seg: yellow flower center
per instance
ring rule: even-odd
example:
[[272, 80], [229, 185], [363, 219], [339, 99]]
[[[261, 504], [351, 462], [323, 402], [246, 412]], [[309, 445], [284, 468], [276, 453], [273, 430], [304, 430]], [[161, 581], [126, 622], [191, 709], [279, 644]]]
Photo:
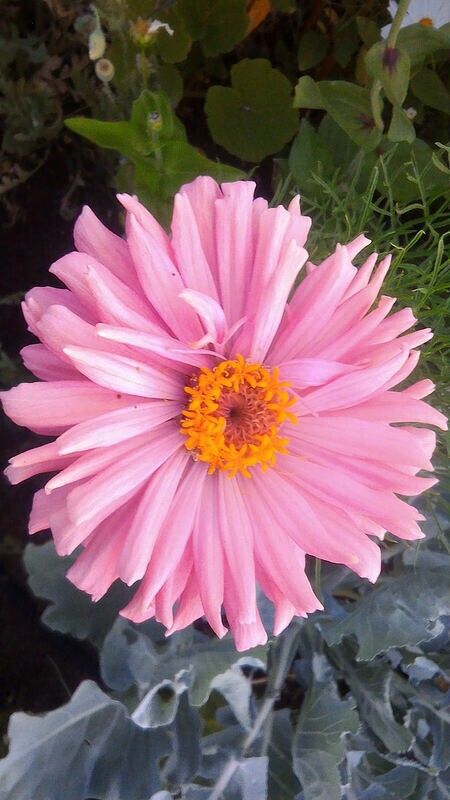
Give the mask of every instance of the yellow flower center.
[[250, 468], [259, 464], [264, 471], [274, 464], [278, 453], [286, 453], [288, 439], [279, 435], [280, 426], [288, 419], [295, 423], [297, 418], [288, 409], [297, 401], [286, 389], [291, 384], [279, 380], [277, 368], [271, 370], [259, 364], [249, 363], [239, 354], [236, 359], [221, 362], [214, 369], [202, 368], [199, 373], [184, 390], [190, 399], [186, 409], [182, 412], [181, 431], [186, 437], [185, 446], [199, 460], [209, 463], [208, 473], [213, 474], [217, 468], [233, 476], [239, 473], [251, 478]]
[[427, 17], [423, 17], [423, 18], [419, 20], [419, 24], [423, 26], [424, 27], [433, 27], [433, 21], [431, 18]]

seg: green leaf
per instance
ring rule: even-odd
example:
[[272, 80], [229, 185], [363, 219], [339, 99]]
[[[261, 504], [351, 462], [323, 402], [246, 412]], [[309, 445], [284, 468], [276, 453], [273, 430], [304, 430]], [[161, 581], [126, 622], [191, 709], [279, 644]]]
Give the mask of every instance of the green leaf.
[[206, 56], [210, 57], [228, 52], [245, 36], [248, 24], [248, 17], [246, 13], [246, 0], [180, 0], [178, 8], [184, 22], [185, 27], [192, 39], [200, 41]]
[[352, 636], [356, 637], [358, 643], [357, 660], [369, 660], [392, 647], [401, 647], [405, 645], [413, 645], [431, 638], [434, 634], [430, 625], [441, 616], [450, 613], [450, 595], [448, 591], [448, 576], [445, 569], [419, 570], [391, 578], [366, 594], [343, 620], [336, 622], [322, 621], [321, 627], [326, 640], [330, 645], [340, 642], [343, 637]]
[[338, 657], [341, 666], [344, 670], [345, 678], [357, 703], [358, 712], [362, 722], [366, 723], [390, 752], [404, 753], [409, 748], [412, 738], [411, 733], [394, 719], [390, 699], [390, 687], [393, 673], [390, 665], [379, 662], [366, 664], [356, 663], [350, 658], [344, 656], [340, 653]]
[[170, 739], [165, 731], [140, 730], [130, 719], [124, 706], [106, 695], [92, 681], [84, 681], [65, 706], [41, 716], [18, 713], [12, 715], [8, 731], [10, 747], [8, 756], [0, 761], [0, 783], [2, 800], [25, 800], [63, 796], [65, 800], [78, 800], [82, 797], [108, 798], [118, 796], [133, 800], [141, 800], [160, 788], [158, 763], [170, 748]]
[[427, 106], [446, 113], [450, 115], [450, 96], [445, 85], [435, 71], [429, 68], [424, 68], [413, 77], [411, 84], [412, 93]]
[[431, 55], [439, 58], [442, 53], [442, 59], [447, 58], [450, 44], [450, 25], [446, 25], [439, 29], [431, 27], [425, 27], [419, 24], [415, 24], [400, 29], [396, 44], [409, 55], [412, 68], [420, 64]]
[[294, 102], [293, 104], [295, 108], [324, 109], [324, 106], [320, 91], [319, 85], [310, 76], [302, 76], [297, 83], [295, 90]]
[[369, 47], [379, 40], [380, 35], [378, 27], [374, 20], [367, 18], [369, 17], [356, 16], [356, 22], [358, 33], [365, 45]]
[[93, 603], [89, 595], [78, 590], [65, 576], [75, 557], [59, 557], [51, 541], [39, 546], [28, 544], [24, 554], [24, 562], [28, 577], [28, 583], [34, 594], [51, 602], [42, 615], [42, 621], [53, 630], [69, 634], [80, 639], [88, 639], [99, 647], [118, 616], [119, 611], [128, 601], [131, 592], [122, 584], [115, 584], [99, 602]]
[[268, 761], [267, 756], [254, 757], [246, 758], [240, 762], [231, 779], [227, 788], [222, 795], [225, 800], [269, 800], [267, 794], [267, 779]]
[[186, 28], [181, 14], [176, 4], [171, 9], [166, 18], [173, 31], [172, 36], [164, 29], [159, 29], [155, 43], [155, 49], [163, 61], [169, 64], [179, 63], [187, 57], [192, 45], [192, 40]]
[[293, 772], [291, 751], [293, 731], [290, 717], [292, 712], [286, 708], [273, 712], [272, 732], [268, 749], [269, 763], [268, 793], [270, 800], [291, 800], [298, 795], [300, 786], [296, 777]]
[[340, 800], [342, 796], [339, 766], [344, 756], [343, 734], [350, 732], [354, 732], [358, 729], [359, 721], [352, 702], [339, 700], [331, 673], [323, 656], [315, 655], [313, 659], [313, 681], [304, 698], [292, 744], [293, 766], [296, 774], [301, 783], [305, 800]]
[[365, 57], [365, 61], [368, 72], [373, 78], [380, 81], [387, 97], [393, 105], [401, 106], [405, 98], [408, 89], [410, 73], [410, 60], [407, 52], [398, 48], [388, 48], [384, 42], [378, 42], [371, 47]]
[[381, 138], [381, 133], [375, 126], [370, 103], [370, 95], [368, 90], [345, 81], [324, 81], [319, 84], [320, 92], [325, 108], [331, 116], [350, 137], [353, 141], [365, 150], [374, 150]]
[[233, 154], [247, 161], [257, 162], [277, 151], [292, 138], [296, 131], [298, 122], [298, 115], [292, 107], [290, 82], [279, 71], [271, 67], [270, 62], [264, 59], [244, 59], [232, 67], [231, 74], [232, 88], [216, 86], [209, 88], [205, 107], [209, 127], [214, 140]]
[[328, 49], [328, 41], [326, 37], [318, 31], [310, 30], [303, 34], [300, 39], [298, 49], [298, 66], [301, 71], [306, 71], [315, 67], [321, 62]]
[[183, 79], [178, 69], [170, 63], [161, 65], [158, 71], [158, 80], [160, 89], [168, 96], [173, 107], [177, 106], [183, 95]]
[[414, 126], [407, 116], [405, 112], [402, 108], [394, 107], [393, 110], [391, 122], [387, 135], [389, 140], [393, 142], [404, 142], [412, 143], [415, 138], [415, 130]]
[[132, 151], [131, 138], [131, 128], [129, 122], [107, 122], [81, 117], [72, 117], [65, 120], [66, 127], [97, 145], [104, 148], [116, 150], [124, 155], [131, 155]]
[[[292, 144], [289, 156], [289, 168], [302, 193], [310, 193], [320, 189], [315, 182], [310, 180], [311, 173], [330, 172], [334, 165], [332, 151], [306, 119], [302, 119], [300, 124], [299, 131]], [[349, 139], [343, 134], [347, 140]]]
[[212, 688], [211, 684], [217, 676], [225, 672], [235, 663], [258, 659], [259, 667], [264, 665], [265, 649], [261, 647], [255, 648], [243, 655], [236, 652], [231, 636], [221, 640], [210, 638], [191, 629], [177, 633], [160, 644], [146, 633], [149, 627], [135, 628], [119, 618], [106, 638], [101, 655], [101, 667], [104, 680], [113, 689], [124, 691], [134, 684], [146, 691], [152, 690], [163, 682], [180, 680], [189, 690], [189, 695], [193, 705], [203, 705], [208, 698]]
[[130, 122], [133, 134], [133, 145], [135, 153], [141, 155], [146, 155], [160, 148], [165, 142], [174, 141], [184, 142], [186, 138], [184, 127], [174, 114], [167, 96], [164, 92], [152, 92], [144, 90], [133, 104]]

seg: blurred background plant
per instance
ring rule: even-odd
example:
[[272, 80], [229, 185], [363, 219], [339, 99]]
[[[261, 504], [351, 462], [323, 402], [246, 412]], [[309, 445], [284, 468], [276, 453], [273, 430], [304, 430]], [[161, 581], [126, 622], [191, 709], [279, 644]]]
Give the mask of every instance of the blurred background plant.
[[[0, 167], [0, 214], [4, 229], [4, 263], [0, 278], [0, 383], [5, 387], [27, 378], [16, 354], [28, 340], [18, 306], [25, 289], [49, 282], [48, 264], [71, 248], [73, 218], [86, 202], [116, 231], [122, 230], [113, 190], [134, 192], [166, 226], [173, 196], [181, 184], [206, 173], [220, 181], [252, 176], [260, 193], [276, 204], [298, 192], [314, 223], [308, 245], [311, 261], [322, 259], [335, 245], [365, 230], [380, 253], [395, 254], [385, 290], [413, 309], [421, 324], [434, 329], [434, 338], [425, 345], [416, 377], [429, 377], [438, 385], [433, 402], [449, 413], [448, 339], [450, 264], [448, 255], [450, 151], [448, 146], [450, 7], [441, 0], [194, 0], [100, 0], [94, 4], [77, 0], [3, 0], [0, 24], [0, 112], [2, 132]], [[418, 549], [385, 543], [382, 585], [375, 591], [346, 571], [315, 568], [316, 587], [326, 599], [327, 613], [306, 623], [292, 646], [282, 641], [265, 651], [238, 664], [227, 639], [217, 643], [202, 629], [178, 635], [165, 646], [159, 629], [112, 623], [119, 604], [115, 596], [95, 607], [66, 582], [50, 545], [27, 547], [26, 566], [34, 593], [54, 603], [44, 614], [45, 629], [38, 620], [44, 604], [30, 594], [21, 562], [31, 487], [22, 487], [0, 487], [3, 502], [0, 565], [4, 602], [0, 610], [0, 723], [4, 729], [12, 710], [46, 711], [73, 697], [62, 718], [48, 714], [42, 722], [51, 743], [60, 741], [60, 718], [69, 732], [61, 744], [76, 755], [78, 776], [111, 758], [112, 767], [85, 784], [86, 796], [111, 797], [121, 782], [126, 800], [169, 786], [157, 799], [209, 797], [209, 787], [234, 756], [240, 764], [223, 798], [263, 800], [269, 780], [269, 799], [360, 800], [448, 800], [448, 718], [444, 709], [450, 681], [443, 613], [449, 614], [444, 571], [449, 549], [444, 534], [449, 493], [446, 441], [441, 435], [435, 463], [441, 482], [426, 498], [429, 540]], [[17, 756], [0, 763], [0, 797], [28, 800], [35, 789], [25, 782], [38, 768], [26, 733], [31, 721], [22, 717], [12, 739]], [[9, 455], [42, 442], [2, 420], [0, 432]], [[117, 712], [124, 717], [87, 755], [85, 731], [78, 723], [84, 703], [94, 710], [88, 720], [94, 741]], [[249, 747], [244, 743], [257, 724], [261, 693], [276, 694], [271, 681], [278, 680], [278, 701]], [[145, 762], [116, 763], [124, 734], [139, 743]], [[137, 733], [125, 710], [146, 696], [149, 700]], [[84, 677], [111, 688], [124, 705], [119, 705], [91, 682], [71, 695]], [[20, 781], [2, 796], [2, 766], [7, 779]], [[52, 786], [43, 775], [42, 796], [53, 800]], [[78, 798], [77, 788], [67, 787], [67, 798]], [[206, 676], [203, 661], [215, 667]], [[101, 783], [107, 772], [114, 785]], [[86, 641], [60, 636], [54, 629]], [[192, 746], [181, 754], [186, 737]]]

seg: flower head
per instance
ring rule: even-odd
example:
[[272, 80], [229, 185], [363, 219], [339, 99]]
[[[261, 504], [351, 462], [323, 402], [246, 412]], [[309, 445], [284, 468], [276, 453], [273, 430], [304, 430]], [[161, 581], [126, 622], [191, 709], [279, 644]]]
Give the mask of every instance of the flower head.
[[[450, 21], [450, 14], [449, 5], [446, 0], [411, 0], [405, 15], [402, 21], [401, 27], [406, 27], [415, 24], [419, 24], [425, 27], [432, 27], [438, 29]], [[388, 10], [393, 19], [397, 11], [398, 4], [395, 0], [390, 0]], [[387, 38], [391, 25], [386, 25], [381, 30], [381, 35], [383, 39]]]
[[67, 576], [96, 600], [118, 579], [139, 586], [122, 615], [138, 622], [154, 616], [172, 633], [204, 615], [219, 637], [229, 625], [240, 650], [266, 641], [256, 602], [257, 583], [275, 606], [275, 632], [281, 631], [295, 615], [305, 615], [321, 607], [304, 573], [305, 554], [348, 566], [373, 582], [380, 572], [380, 550], [373, 540], [387, 531], [403, 539], [421, 538], [419, 511], [396, 496], [418, 494], [436, 482], [417, 473], [429, 469], [436, 437], [425, 425], [445, 426], [444, 417], [421, 399], [434, 389], [427, 379], [395, 391], [417, 364], [417, 347], [431, 337], [429, 329], [405, 333], [416, 322], [409, 308], [390, 313], [394, 299], [378, 295], [390, 261], [371, 253], [358, 270], [352, 260], [369, 242], [363, 235], [334, 251], [321, 265], [310, 264], [290, 302], [293, 286], [308, 257], [304, 247], [310, 225], [295, 198], [288, 207], [269, 208], [262, 198], [254, 199], [252, 182], [218, 184], [205, 176], [182, 188], [175, 199], [170, 237], [134, 197], [118, 195], [127, 215], [125, 240], [108, 231], [87, 207], [75, 225], [76, 251], [58, 260], [50, 270], [67, 288], [35, 288], [26, 295], [23, 310], [30, 330], [41, 340], [21, 351], [26, 365], [42, 382], [25, 383], [3, 394], [4, 408], [13, 420], [55, 440], [13, 458], [7, 472], [13, 484], [39, 472], [54, 474], [34, 497], [29, 533], [50, 528], [60, 555], [82, 548]]

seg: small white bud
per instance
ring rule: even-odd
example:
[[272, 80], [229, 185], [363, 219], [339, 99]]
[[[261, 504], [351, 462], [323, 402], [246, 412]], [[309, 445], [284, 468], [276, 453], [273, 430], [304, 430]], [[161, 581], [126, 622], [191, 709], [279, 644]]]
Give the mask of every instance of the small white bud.
[[89, 45], [89, 56], [90, 60], [95, 61], [102, 58], [105, 52], [106, 44], [105, 36], [100, 28], [96, 28], [95, 30], [90, 33], [88, 47]]
[[113, 79], [115, 71], [113, 63], [108, 59], [102, 58], [96, 62], [95, 67], [95, 71], [98, 78], [105, 83], [109, 82]]
[[408, 119], [412, 121], [413, 120], [414, 120], [417, 115], [417, 111], [414, 107], [410, 107], [404, 111]]

